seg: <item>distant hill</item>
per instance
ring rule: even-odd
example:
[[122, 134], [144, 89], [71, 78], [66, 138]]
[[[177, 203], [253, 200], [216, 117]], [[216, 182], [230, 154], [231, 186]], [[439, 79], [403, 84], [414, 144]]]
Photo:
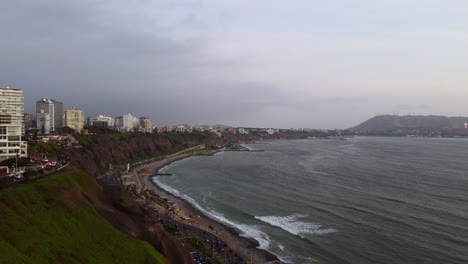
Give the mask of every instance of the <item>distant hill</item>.
[[468, 121], [468, 117], [457, 117], [435, 116], [408, 116], [386, 115], [380, 115], [372, 118], [351, 129], [352, 130], [364, 132], [381, 132], [402, 129], [402, 130], [415, 129], [428, 129], [435, 130], [458, 129], [464, 128], [464, 124]]

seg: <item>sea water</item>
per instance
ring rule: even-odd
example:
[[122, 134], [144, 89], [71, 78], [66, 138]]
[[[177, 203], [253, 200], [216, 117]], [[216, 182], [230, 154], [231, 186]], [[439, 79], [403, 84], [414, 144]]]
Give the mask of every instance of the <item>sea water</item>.
[[219, 220], [237, 227], [246, 236], [257, 239], [263, 248], [270, 251], [288, 263], [354, 263], [358, 264], [397, 263], [468, 263], [468, 139], [358, 137], [347, 140], [288, 140], [263, 142], [246, 146], [265, 152], [226, 152], [210, 157], [202, 156], [180, 161], [164, 169], [164, 173], [173, 173], [171, 177], [157, 177], [156, 181]]

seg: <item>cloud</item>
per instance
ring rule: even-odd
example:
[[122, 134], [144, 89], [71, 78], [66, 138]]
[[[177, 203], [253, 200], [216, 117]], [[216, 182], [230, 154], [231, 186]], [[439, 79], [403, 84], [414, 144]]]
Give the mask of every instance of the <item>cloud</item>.
[[[298, 1], [293, 4], [282, 1], [230, 1], [174, 0], [100, 1], [18, 0], [1, 2], [0, 31], [0, 86], [16, 87], [25, 90], [27, 112], [34, 112], [34, 101], [44, 97], [54, 98], [64, 101], [66, 107], [77, 106], [91, 116], [99, 114], [119, 115], [130, 112], [140, 116], [149, 116], [155, 124], [200, 123], [222, 123], [245, 126], [290, 127], [350, 127], [377, 113], [397, 111], [414, 108], [426, 113], [463, 114], [464, 102], [455, 102], [447, 91], [461, 98], [466, 94], [466, 57], [463, 52], [468, 40], [463, 32], [465, 4], [457, 2], [458, 11], [448, 5], [443, 7], [445, 14], [452, 10], [455, 15], [437, 25], [436, 30], [424, 25], [436, 15], [436, 1], [430, 1], [423, 7], [403, 1], [384, 1], [378, 5], [369, 0], [350, 1], [344, 10], [339, 2]], [[405, 6], [404, 13], [394, 17]], [[449, 95], [441, 101], [443, 94]]]
[[[177, 122], [205, 119], [215, 119], [222, 120], [222, 116], [216, 117], [216, 113], [224, 113], [227, 117], [243, 111], [225, 111], [235, 109], [234, 105], [245, 105], [251, 102], [251, 110], [265, 103], [263, 99], [274, 93], [275, 88], [266, 88], [264, 84], [251, 82], [237, 81], [224, 82], [215, 76], [226, 75], [225, 70], [243, 63], [237, 59], [219, 59], [211, 57], [204, 48], [204, 38], [182, 38], [177, 34], [173, 34], [156, 23], [157, 19], [149, 19], [141, 9], [125, 12], [118, 8], [95, 3], [91, 1], [81, 1], [66, 4], [60, 1], [22, 1], [8, 6], [9, 13], [16, 15], [2, 18], [0, 29], [9, 35], [8, 40], [1, 43], [2, 59], [0, 66], [3, 82], [26, 90], [29, 111], [34, 100], [44, 97], [51, 97], [63, 100], [67, 106], [77, 105], [86, 109], [88, 114], [111, 113], [116, 115], [131, 111], [144, 115], [151, 115], [163, 123]], [[177, 28], [187, 31], [203, 28], [202, 24], [195, 25], [198, 20], [194, 14], [183, 17], [172, 29]]]

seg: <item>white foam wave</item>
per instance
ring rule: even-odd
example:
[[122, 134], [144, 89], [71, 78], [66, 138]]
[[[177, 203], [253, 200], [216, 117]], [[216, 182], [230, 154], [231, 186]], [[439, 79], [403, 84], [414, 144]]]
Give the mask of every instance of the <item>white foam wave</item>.
[[324, 235], [330, 233], [337, 232], [335, 229], [323, 228], [322, 225], [316, 223], [299, 221], [299, 219], [306, 217], [306, 215], [295, 214], [290, 216], [255, 216], [255, 218], [269, 224], [280, 228], [292, 234], [297, 235], [303, 238], [305, 237], [303, 236], [309, 234], [314, 235]]
[[257, 227], [233, 222], [227, 219], [222, 215], [212, 210], [207, 210], [201, 207], [194, 199], [163, 183], [159, 179], [159, 177], [154, 177], [153, 181], [157, 184], [163, 189], [176, 196], [185, 200], [190, 203], [194, 206], [200, 211], [207, 216], [215, 220], [223, 223], [235, 228], [241, 232], [241, 236], [254, 239], [260, 243], [258, 248], [263, 249], [267, 249], [269, 246], [271, 241], [269, 236], [265, 233], [259, 230]]
[[244, 144], [239, 144], [242, 146], [246, 148], [251, 151], [255, 149]]
[[213, 156], [222, 155], [220, 154], [224, 153], [224, 151], [220, 151], [215, 153], [214, 152]]
[[283, 251], [285, 251], [285, 249], [283, 245], [279, 244], [276, 245]]

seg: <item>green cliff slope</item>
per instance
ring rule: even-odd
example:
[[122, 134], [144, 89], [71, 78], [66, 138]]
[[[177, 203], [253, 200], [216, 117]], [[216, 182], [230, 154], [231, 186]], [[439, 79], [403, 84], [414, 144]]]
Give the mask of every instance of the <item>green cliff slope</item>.
[[99, 187], [93, 179], [85, 173], [77, 172], [68, 173], [61, 173], [24, 185], [0, 191], [0, 263], [97, 263], [166, 263], [165, 259], [149, 243], [131, 238], [117, 230], [99, 214], [95, 210], [88, 200]]

